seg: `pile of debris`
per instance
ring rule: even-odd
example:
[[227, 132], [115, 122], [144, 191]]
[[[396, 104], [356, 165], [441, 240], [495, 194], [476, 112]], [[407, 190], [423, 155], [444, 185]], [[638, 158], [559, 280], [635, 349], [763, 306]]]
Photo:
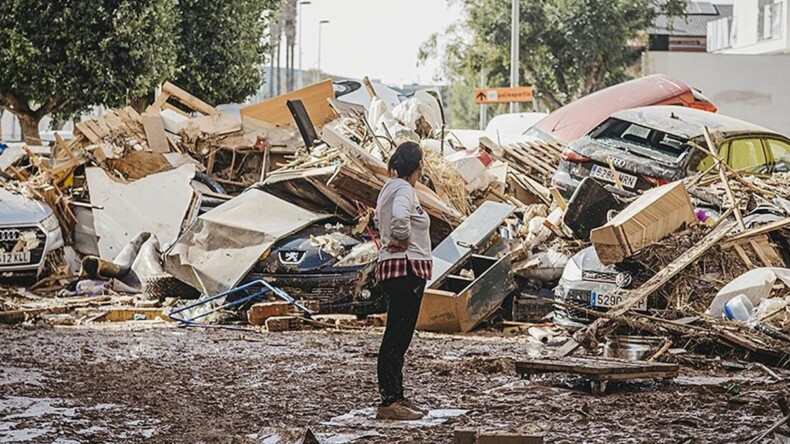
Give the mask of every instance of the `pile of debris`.
[[[168, 304], [167, 316], [185, 325], [203, 325], [207, 322], [265, 325], [270, 317], [273, 331], [305, 322], [348, 326], [354, 323], [316, 320], [317, 313], [347, 313], [359, 317], [383, 311], [386, 303], [372, 281], [378, 245], [371, 211], [388, 177], [387, 160], [399, 143], [413, 140], [424, 148], [425, 177], [415, 190], [431, 218], [435, 274], [427, 287], [418, 325], [423, 330], [464, 333], [486, 323], [529, 333], [540, 341], [570, 335], [547, 328], [547, 321], [569, 329], [581, 328], [575, 338], [591, 347], [615, 333], [649, 332], [691, 352], [721, 352], [723, 347], [736, 354], [763, 357], [764, 362], [782, 366], [788, 344], [785, 293], [771, 286], [777, 279], [785, 282], [790, 206], [786, 189], [790, 174], [758, 179], [723, 169], [714, 177], [706, 172], [635, 195], [617, 193], [588, 177], [568, 201], [549, 183], [562, 155], [562, 146], [531, 138], [503, 147], [484, 136], [468, 147], [446, 131], [440, 101], [424, 91], [390, 109], [367, 81], [365, 85], [372, 101], [367, 108], [336, 98], [330, 80], [241, 109], [239, 118], [226, 114], [169, 83], [142, 115], [127, 107], [78, 123], [72, 140], [58, 140], [49, 150], [26, 146], [0, 154], [0, 185], [6, 192], [45, 202], [53, 211], [68, 246], [53, 274], [36, 284], [62, 296], [89, 298], [103, 296], [102, 292], [139, 295], [154, 304]], [[5, 247], [15, 254], [42, 247], [31, 238]], [[37, 310], [27, 302], [4, 311]], [[741, 284], [758, 276], [760, 288]], [[675, 359], [665, 351], [654, 359]]]
[[[11, 196], [43, 202], [53, 213], [63, 239], [58, 242], [18, 242], [0, 245], [16, 262], [35, 261], [39, 249], [47, 265], [27, 270], [41, 278], [35, 287], [44, 293], [92, 297], [94, 289], [121, 294], [138, 294], [147, 299], [208, 297], [234, 289], [255, 278], [274, 279], [276, 266], [264, 262], [280, 241], [320, 225], [327, 227], [309, 235], [311, 247], [340, 267], [356, 267], [350, 306], [374, 293], [371, 270], [376, 258], [376, 234], [371, 215], [379, 192], [389, 177], [385, 161], [397, 145], [409, 139], [424, 147], [425, 181], [417, 185], [417, 194], [432, 219], [432, 240], [437, 246], [488, 201], [503, 203], [484, 239], [471, 239], [473, 244], [458, 257], [459, 264], [494, 244], [507, 247], [498, 228], [506, 219], [520, 235], [530, 236], [537, 247], [547, 235], [545, 229], [527, 230], [524, 226], [552, 202], [547, 185], [549, 168], [559, 161], [558, 147], [539, 143], [504, 149], [484, 137], [478, 146], [461, 147], [446, 134], [439, 99], [423, 91], [390, 110], [366, 81], [372, 101], [368, 109], [336, 99], [331, 81], [326, 81], [240, 109], [240, 118], [222, 112], [169, 82], [153, 103], [142, 114], [128, 106], [79, 122], [70, 141], [59, 138], [49, 147], [11, 147], [0, 154], [0, 187]], [[492, 300], [497, 307], [513, 287], [507, 248], [501, 248], [493, 258], [500, 260], [510, 282]], [[339, 302], [320, 299], [319, 311], [341, 311]], [[307, 303], [316, 296], [290, 286], [286, 291]], [[533, 152], [541, 154], [540, 168], [524, 157]], [[523, 216], [522, 209], [535, 204], [543, 208]], [[381, 299], [367, 310], [383, 311]], [[472, 267], [453, 270], [473, 276]], [[17, 275], [16, 268], [2, 274], [6, 278]]]

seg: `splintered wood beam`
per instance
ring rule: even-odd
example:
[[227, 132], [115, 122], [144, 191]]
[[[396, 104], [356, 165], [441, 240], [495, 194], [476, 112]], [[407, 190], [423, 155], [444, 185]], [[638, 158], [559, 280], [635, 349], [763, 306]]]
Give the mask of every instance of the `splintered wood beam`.
[[765, 225], [754, 228], [747, 231], [742, 232], [726, 240], [728, 245], [736, 241], [769, 233], [776, 230], [790, 226], [790, 218], [786, 218], [781, 220]]
[[192, 109], [205, 115], [215, 115], [220, 113], [217, 109], [175, 85], [167, 81], [163, 86], [162, 90], [169, 94], [170, 98], [173, 98]]
[[567, 209], [567, 204], [563, 197], [561, 195], [559, 191], [556, 187], [553, 187], [549, 189], [549, 190], [553, 198], [554, 198], [558, 205], [561, 210], [564, 211]]
[[738, 203], [730, 186], [725, 169], [721, 166], [723, 164], [717, 153], [711, 136], [709, 130], [706, 126], [703, 126], [703, 132], [710, 154], [714, 160], [719, 165], [718, 172], [721, 180], [724, 186], [733, 209], [737, 221], [739, 226], [744, 231], [746, 228], [742, 215], [738, 207]]
[[[635, 290], [615, 292], [625, 297], [623, 302], [614, 306], [608, 313], [613, 317], [621, 317], [632, 308], [636, 306], [663, 286], [679, 273], [694, 262], [728, 235], [737, 224], [737, 222], [727, 222], [719, 225], [704, 237], [700, 242], [689, 249]], [[597, 344], [597, 332], [609, 324], [610, 320], [599, 318], [587, 327], [577, 333], [577, 340], [588, 346]]]

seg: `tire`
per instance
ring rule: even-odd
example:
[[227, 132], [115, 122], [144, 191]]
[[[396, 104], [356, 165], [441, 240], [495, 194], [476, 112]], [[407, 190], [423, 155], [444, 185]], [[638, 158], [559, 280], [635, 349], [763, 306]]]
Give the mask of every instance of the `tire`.
[[194, 176], [193, 180], [202, 184], [206, 186], [213, 192], [220, 194], [227, 194], [227, 193], [223, 186], [219, 183], [204, 173], [196, 172]]
[[143, 282], [143, 294], [145, 299], [157, 299], [162, 300], [169, 297], [185, 299], [198, 299], [201, 294], [198, 290], [168, 274], [146, 277]]

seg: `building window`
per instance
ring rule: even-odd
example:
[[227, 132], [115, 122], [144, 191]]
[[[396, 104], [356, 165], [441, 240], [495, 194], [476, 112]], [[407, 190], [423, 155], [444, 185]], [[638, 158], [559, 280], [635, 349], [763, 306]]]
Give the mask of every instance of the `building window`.
[[769, 40], [778, 39], [783, 36], [782, 21], [783, 23], [783, 3], [775, 3], [774, 0], [760, 0], [758, 6], [759, 6], [758, 27], [758, 40]]

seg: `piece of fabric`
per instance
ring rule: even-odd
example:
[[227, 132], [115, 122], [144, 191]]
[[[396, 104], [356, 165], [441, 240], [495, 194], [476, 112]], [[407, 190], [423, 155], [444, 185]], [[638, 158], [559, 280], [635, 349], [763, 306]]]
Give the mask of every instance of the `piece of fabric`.
[[[413, 260], [428, 260], [432, 259], [430, 236], [430, 218], [421, 205], [413, 187], [405, 180], [398, 178], [394, 178], [387, 181], [379, 195], [375, 215], [376, 224], [379, 229], [382, 246], [379, 261], [409, 257]], [[400, 252], [389, 252], [386, 247], [395, 239], [400, 240], [409, 240], [408, 250]]]
[[426, 281], [412, 273], [395, 279], [386, 280], [380, 283], [382, 290], [388, 298], [389, 302], [386, 327], [379, 352], [377, 369], [379, 389], [383, 406], [387, 406], [404, 399], [403, 374], [404, 358], [413, 337], [419, 312]]
[[[381, 282], [406, 276], [409, 270], [419, 277], [426, 280], [430, 280], [432, 276], [432, 270], [433, 260], [409, 260], [405, 257], [400, 259], [390, 259], [378, 262], [376, 269], [376, 278], [377, 282]], [[406, 269], [410, 266], [410, 270]]]

